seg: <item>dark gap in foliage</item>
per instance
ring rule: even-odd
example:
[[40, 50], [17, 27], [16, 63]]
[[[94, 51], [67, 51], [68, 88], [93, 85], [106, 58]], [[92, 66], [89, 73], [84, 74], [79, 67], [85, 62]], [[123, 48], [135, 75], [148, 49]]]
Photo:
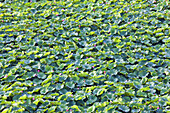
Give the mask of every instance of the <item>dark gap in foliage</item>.
[[150, 11], [152, 11], [156, 12], [157, 10], [153, 8], [151, 8]]
[[129, 31], [126, 32], [128, 33], [123, 36], [127, 37], [131, 36]]
[[35, 46], [41, 46], [43, 45], [39, 45], [38, 43], [35, 43]]
[[2, 85], [6, 84], [4, 83], [6, 82], [1, 82]]
[[62, 70], [66, 70], [67, 66], [68, 65], [64, 66]]
[[35, 111], [37, 111], [37, 110], [40, 106], [42, 103], [40, 102], [38, 102], [37, 106]]
[[115, 110], [121, 113], [125, 113], [124, 112], [119, 110], [117, 106], [115, 109]]
[[167, 79], [163, 79], [163, 81], [166, 85], [169, 81]]
[[[77, 90], [78, 92], [77, 88], [74, 88], [71, 90], [73, 95], [77, 94], [76, 93]], [[76, 86], [76, 85], [75, 84], [75, 86]]]
[[77, 100], [76, 103], [76, 105], [79, 105], [84, 106], [84, 101], [82, 100]]
[[3, 37], [4, 39], [8, 38], [8, 35], [6, 35]]
[[115, 22], [111, 20], [110, 23], [113, 24]]
[[[105, 84], [104, 81], [99, 81], [99, 85], [104, 85]], [[93, 86], [93, 85], [92, 84], [92, 86]]]
[[126, 23], [123, 19], [120, 23], [118, 23], [119, 26], [124, 25]]
[[1, 0], [1, 2], [5, 2], [5, 0]]
[[13, 100], [11, 96], [9, 96], [9, 98], [8, 96], [6, 100], [9, 101], [13, 101]]
[[86, 96], [85, 99], [82, 101], [87, 102], [88, 100], [88, 98]]
[[107, 61], [113, 60], [113, 63], [114, 61], [115, 63], [114, 58], [111, 58], [107, 57], [104, 59]]
[[2, 108], [2, 106], [0, 112], [2, 113], [3, 110], [7, 108], [8, 108], [10, 107], [6, 107]]
[[152, 76], [150, 72], [149, 73], [146, 77], [148, 78], [152, 78]]
[[93, 52], [98, 52], [97, 48], [94, 48], [90, 51]]
[[131, 87], [127, 84], [123, 85], [126, 87], [124, 88], [129, 88]]
[[30, 77], [32, 78], [30, 78], [26, 79], [32, 81], [37, 77]]
[[[97, 96], [96, 94], [96, 96], [98, 100], [98, 102], [101, 102], [101, 96], [99, 95]], [[94, 104], [92, 102], [92, 105], [88, 105], [91, 106]]]
[[[119, 77], [122, 76], [128, 80], [128, 79], [127, 75], [121, 74], [123, 73], [118, 72], [116, 76], [118, 79], [119, 81]], [[118, 75], [118, 76], [117, 77], [117, 75]]]
[[83, 46], [78, 43], [76, 43], [79, 48], [84, 48], [84, 46]]
[[[93, 86], [98, 86], [99, 84], [95, 82], [94, 82]], [[86, 86], [85, 85], [85, 87], [86, 87]]]
[[[48, 19], [52, 19], [52, 15], [50, 15], [45, 18], [45, 19], [50, 20]], [[50, 22], [47, 22], [48, 25]]]
[[156, 89], [156, 94], [159, 95], [160, 95], [160, 91]]
[[[120, 13], [121, 17], [122, 16], [126, 13]], [[129, 14], [128, 18], [130, 16]]]
[[9, 53], [7, 52], [9, 51], [5, 50], [1, 53]]
[[[154, 43], [152, 40], [151, 42], [153, 47], [154, 46], [155, 46], [159, 44], [164, 44], [166, 43], [162, 41], [164, 40], [160, 40]], [[153, 43], [152, 44], [152, 42], [153, 42]]]

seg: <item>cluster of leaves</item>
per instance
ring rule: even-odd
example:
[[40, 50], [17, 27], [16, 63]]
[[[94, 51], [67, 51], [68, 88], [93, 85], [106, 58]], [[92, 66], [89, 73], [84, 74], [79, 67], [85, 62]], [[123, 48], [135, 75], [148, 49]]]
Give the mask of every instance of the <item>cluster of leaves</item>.
[[104, 112], [142, 112], [142, 113], [155, 111], [160, 112], [170, 112], [170, 75], [170, 42], [170, 4], [169, 0], [160, 0], [156, 1], [148, 0], [83, 0], [52, 1], [42, 0], [38, 1], [34, 0], [31, 1], [27, 0], [7, 0], [4, 2], [0, 3], [0, 94], [0, 111], [3, 113], [8, 113], [22, 112], [26, 113], [59, 112], [72, 112], [77, 113]]

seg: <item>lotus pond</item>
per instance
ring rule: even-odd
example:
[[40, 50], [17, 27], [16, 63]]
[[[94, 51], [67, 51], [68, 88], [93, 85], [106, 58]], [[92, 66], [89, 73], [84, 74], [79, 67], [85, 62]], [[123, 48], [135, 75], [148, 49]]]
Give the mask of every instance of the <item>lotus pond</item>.
[[122, 113], [126, 112], [131, 113], [170, 113], [170, 22], [170, 0], [77, 0], [0, 0], [0, 113], [51, 113], [55, 112], [60, 113]]

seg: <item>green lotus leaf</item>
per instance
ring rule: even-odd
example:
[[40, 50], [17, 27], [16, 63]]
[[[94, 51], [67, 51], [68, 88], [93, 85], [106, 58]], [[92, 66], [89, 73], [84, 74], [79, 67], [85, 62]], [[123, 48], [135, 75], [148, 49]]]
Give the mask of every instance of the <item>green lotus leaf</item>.
[[6, 79], [8, 83], [9, 82], [13, 82], [14, 81], [16, 77], [13, 75], [10, 76], [6, 78], [8, 79]]
[[85, 99], [85, 96], [80, 95], [76, 95], [75, 98], [75, 100], [81, 100]]
[[50, 66], [46, 66], [45, 69], [45, 71], [49, 73], [52, 72], [53, 72], [53, 68]]
[[141, 86], [140, 82], [134, 81], [133, 83], [136, 88], [140, 89], [141, 87]]
[[94, 84], [92, 80], [87, 80], [84, 82], [88, 85], [93, 85]]
[[64, 63], [63, 63], [59, 65], [59, 69], [63, 69], [65, 65]]
[[93, 95], [91, 95], [88, 97], [88, 101], [85, 103], [89, 104], [91, 104], [96, 101], [97, 101], [97, 97]]
[[81, 79], [78, 81], [78, 85], [76, 86], [85, 86], [85, 83], [83, 79]]
[[88, 73], [86, 72], [82, 72], [81, 70], [81, 74], [80, 72], [78, 76], [83, 77], [89, 76], [88, 75]]
[[162, 95], [168, 93], [170, 90], [169, 88], [162, 88], [160, 94]]
[[140, 109], [134, 109], [133, 108], [132, 113], [140, 112]]
[[48, 109], [49, 111], [49, 113], [55, 112], [56, 106], [53, 106]]
[[143, 83], [141, 84], [145, 84], [147, 82], [148, 78], [147, 77], [143, 77], [141, 82]]
[[71, 88], [71, 89], [75, 87], [75, 84], [72, 82], [67, 82], [66, 85], [67, 87]]
[[42, 89], [41, 87], [40, 93], [42, 94], [46, 94], [48, 92], [48, 88], [44, 87]]
[[38, 78], [43, 79], [47, 78], [46, 77], [46, 75], [44, 73], [40, 72], [38, 73], [37, 74]]
[[99, 89], [97, 93], [97, 97], [98, 96], [102, 94], [103, 94], [103, 93], [105, 89]]
[[32, 92], [39, 92], [39, 91], [41, 88], [41, 86], [35, 86]]
[[104, 112], [108, 112], [106, 111], [110, 112], [108, 111], [114, 111], [112, 110], [116, 107], [112, 105], [108, 105], [105, 109]]
[[77, 105], [74, 105], [70, 107], [76, 109], [76, 111], [82, 112], [81, 111]]
[[125, 106], [119, 106], [118, 108], [124, 112], [129, 112], [130, 111], [129, 107]]
[[24, 67], [26, 70], [31, 71], [33, 69], [29, 66]]
[[136, 60], [133, 58], [131, 57], [127, 60], [132, 64], [134, 64]]
[[146, 93], [139, 90], [137, 93], [137, 96], [143, 97], [147, 97], [147, 94]]
[[80, 79], [78, 76], [73, 76], [72, 78], [73, 82], [78, 83]]
[[65, 86], [62, 84], [58, 84], [60, 83], [56, 84], [56, 88], [55, 86], [56, 90], [59, 90], [63, 88]]
[[62, 82], [66, 80], [67, 79], [67, 75], [62, 75], [60, 76], [59, 77], [59, 81]]
[[98, 51], [102, 49], [103, 46], [98, 45], [97, 47], [96, 45], [96, 47]]
[[126, 93], [131, 96], [134, 96], [135, 95], [135, 91], [133, 89], [129, 88], [130, 89], [127, 89]]
[[109, 69], [113, 69], [116, 65], [113, 63], [109, 64], [109, 68], [108, 66]]
[[148, 72], [144, 70], [145, 71], [140, 71], [139, 74], [140, 77], [146, 77], [149, 73]]
[[16, 101], [22, 96], [18, 95], [14, 95], [16, 96], [13, 96], [13, 100], [17, 100]]
[[115, 99], [115, 95], [109, 92], [109, 93], [106, 94], [106, 95], [108, 99], [113, 101]]
[[94, 112], [95, 108], [95, 106], [92, 106], [88, 108], [87, 111], [89, 113], [90, 113]]

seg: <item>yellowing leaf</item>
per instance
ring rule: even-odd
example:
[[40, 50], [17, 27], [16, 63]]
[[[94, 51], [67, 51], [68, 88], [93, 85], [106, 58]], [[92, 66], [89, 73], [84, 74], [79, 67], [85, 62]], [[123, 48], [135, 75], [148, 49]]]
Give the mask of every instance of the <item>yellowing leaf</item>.
[[78, 75], [81, 77], [86, 77], [88, 74], [88, 72], [86, 72], [80, 71], [82, 72]]
[[30, 51], [30, 52], [26, 54], [29, 56], [34, 52]]
[[91, 11], [88, 11], [87, 14], [90, 14]]
[[52, 55], [50, 57], [51, 59], [55, 57], [56, 56]]
[[71, 64], [69, 65], [68, 66], [66, 69], [73, 67], [71, 66], [75, 64]]
[[3, 3], [0, 3], [0, 7], [4, 6], [3, 5]]
[[37, 105], [38, 105], [39, 100], [37, 98], [33, 103]]
[[143, 99], [144, 101], [144, 98], [139, 98], [138, 101], [141, 102], [142, 102]]
[[122, 98], [117, 99], [120, 101], [122, 101]]
[[142, 88], [139, 90], [146, 91], [151, 89], [148, 87], [143, 87], [145, 88]]
[[44, 87], [49, 87], [51, 83], [49, 83], [43, 86]]
[[53, 93], [55, 94], [51, 94], [51, 96], [58, 96], [60, 94], [57, 93]]
[[71, 3], [67, 6], [70, 7], [72, 6], [72, 3]]
[[4, 109], [1, 113], [7, 113], [8, 111], [8, 109]]
[[2, 96], [3, 99], [7, 99], [7, 96]]
[[47, 52], [43, 55], [46, 56], [50, 54], [50, 52]]
[[26, 99], [27, 97], [25, 93], [24, 95], [19, 98], [20, 99]]
[[67, 92], [66, 95], [71, 95], [73, 93], [71, 92]]
[[26, 110], [24, 108], [20, 108], [17, 112], [22, 112]]
[[66, 57], [66, 59], [70, 59], [72, 56], [73, 55], [68, 55], [70, 56]]
[[71, 108], [75, 108], [77, 111], [81, 112], [81, 111], [78, 107], [77, 105], [73, 105], [72, 107], [71, 105]]
[[62, 96], [59, 96], [57, 100], [60, 101], [61, 99], [64, 95], [60, 95]]
[[12, 87], [10, 87], [6, 89], [2, 89], [5, 91], [10, 91], [8, 90], [12, 89]]
[[97, 96], [103, 94], [104, 90], [105, 89], [99, 89], [98, 93], [97, 91]]

